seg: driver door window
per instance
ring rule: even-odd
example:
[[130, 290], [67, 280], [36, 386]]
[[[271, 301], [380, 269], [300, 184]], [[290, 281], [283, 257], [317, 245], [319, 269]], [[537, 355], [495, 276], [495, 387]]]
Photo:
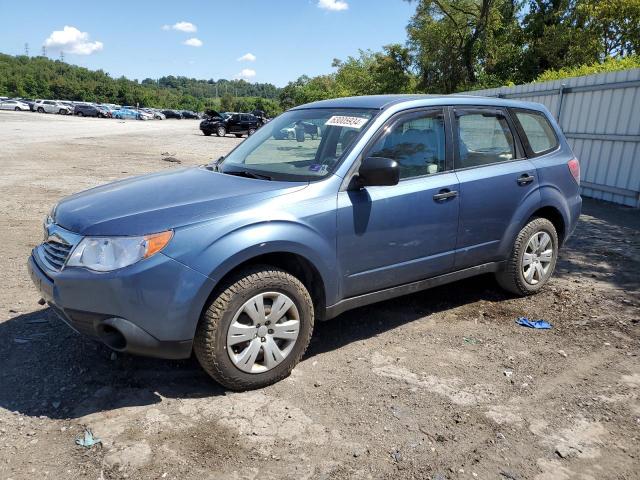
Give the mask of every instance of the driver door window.
[[443, 111], [439, 109], [403, 117], [397, 121], [374, 145], [367, 156], [391, 158], [398, 162], [400, 169], [400, 179], [409, 178], [435, 174], [446, 170], [445, 128]]

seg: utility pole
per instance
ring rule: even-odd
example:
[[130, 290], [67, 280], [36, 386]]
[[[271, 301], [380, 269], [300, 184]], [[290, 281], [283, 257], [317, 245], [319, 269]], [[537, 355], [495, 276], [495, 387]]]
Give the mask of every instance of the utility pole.
[[60, 53], [60, 62], [64, 62], [64, 53], [62, 50]]
[[30, 44], [26, 43], [24, 45], [25, 52], [25, 56], [29, 57], [29, 45]]
[[42, 56], [45, 57], [47, 56], [47, 52], [46, 47], [44, 44], [42, 47]]

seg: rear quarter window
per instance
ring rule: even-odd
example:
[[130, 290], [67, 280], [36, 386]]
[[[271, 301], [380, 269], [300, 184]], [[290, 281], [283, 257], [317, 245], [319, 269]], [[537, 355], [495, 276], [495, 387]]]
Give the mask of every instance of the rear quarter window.
[[553, 150], [558, 147], [558, 140], [554, 130], [545, 115], [539, 112], [520, 110], [515, 110], [514, 113], [525, 139], [530, 151], [528, 156], [538, 156]]

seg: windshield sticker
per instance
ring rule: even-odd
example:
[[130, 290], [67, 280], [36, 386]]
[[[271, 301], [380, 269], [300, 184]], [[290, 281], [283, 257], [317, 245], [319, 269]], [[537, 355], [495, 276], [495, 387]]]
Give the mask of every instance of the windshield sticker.
[[332, 126], [347, 127], [351, 128], [360, 129], [368, 120], [367, 118], [348, 116], [333, 116], [324, 124], [327, 126]]
[[319, 172], [323, 174], [325, 174], [328, 170], [328, 166], [325, 164], [313, 164], [309, 166], [309, 170], [313, 172]]

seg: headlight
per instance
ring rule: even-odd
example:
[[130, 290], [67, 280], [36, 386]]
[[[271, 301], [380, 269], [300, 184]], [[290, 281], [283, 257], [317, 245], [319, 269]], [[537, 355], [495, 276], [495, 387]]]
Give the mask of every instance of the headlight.
[[104, 272], [119, 269], [133, 264], [143, 259], [150, 257], [164, 248], [169, 242], [173, 235], [172, 231], [143, 236], [131, 237], [85, 237], [74, 249], [65, 266], [85, 267], [91, 270]]

